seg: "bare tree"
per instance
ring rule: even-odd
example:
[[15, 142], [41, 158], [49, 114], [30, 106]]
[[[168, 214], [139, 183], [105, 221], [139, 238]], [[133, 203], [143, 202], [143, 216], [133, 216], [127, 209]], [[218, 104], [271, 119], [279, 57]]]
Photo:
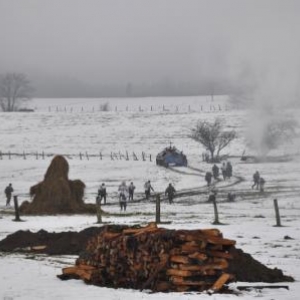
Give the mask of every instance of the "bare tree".
[[234, 130], [228, 131], [223, 130], [223, 122], [219, 119], [217, 119], [212, 123], [205, 121], [198, 121], [196, 127], [191, 130], [190, 137], [201, 144], [210, 152], [211, 156], [211, 162], [219, 161], [220, 151], [230, 144], [230, 142], [236, 138], [236, 133]]
[[25, 74], [21, 73], [7, 73], [3, 75], [0, 75], [0, 106], [2, 110], [8, 112], [17, 111], [20, 107], [21, 104], [29, 100], [32, 93], [33, 89], [30, 83]]

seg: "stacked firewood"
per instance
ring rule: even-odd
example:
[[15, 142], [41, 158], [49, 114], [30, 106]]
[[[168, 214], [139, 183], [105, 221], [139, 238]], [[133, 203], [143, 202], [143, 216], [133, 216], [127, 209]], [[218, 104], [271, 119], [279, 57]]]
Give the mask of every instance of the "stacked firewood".
[[85, 250], [76, 261], [75, 266], [63, 268], [63, 274], [58, 276], [62, 279], [79, 278], [88, 283], [101, 286], [141, 289], [149, 289], [153, 291], [201, 291], [208, 290], [212, 292], [220, 291], [224, 285], [235, 278], [232, 274], [227, 273], [228, 265], [228, 260], [232, 259], [230, 249], [235, 246], [235, 241], [223, 238], [218, 229], [193, 230], [169, 230], [157, 227], [155, 223], [151, 223], [147, 226], [142, 228], [127, 228], [117, 232], [113, 230], [108, 226], [98, 235], [90, 239]]

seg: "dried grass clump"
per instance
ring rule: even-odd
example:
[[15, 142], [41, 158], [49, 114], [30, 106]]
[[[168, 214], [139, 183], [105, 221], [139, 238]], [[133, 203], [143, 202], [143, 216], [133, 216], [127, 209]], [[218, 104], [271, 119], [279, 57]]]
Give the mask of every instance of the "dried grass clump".
[[31, 203], [27, 201], [21, 204], [20, 210], [24, 214], [59, 214], [82, 213], [96, 213], [96, 207], [84, 204], [83, 200], [85, 185], [81, 180], [69, 180], [68, 178], [69, 166], [67, 160], [62, 156], [59, 155], [54, 157], [50, 165], [47, 170], [43, 181], [35, 185], [30, 188], [30, 194], [33, 198]]

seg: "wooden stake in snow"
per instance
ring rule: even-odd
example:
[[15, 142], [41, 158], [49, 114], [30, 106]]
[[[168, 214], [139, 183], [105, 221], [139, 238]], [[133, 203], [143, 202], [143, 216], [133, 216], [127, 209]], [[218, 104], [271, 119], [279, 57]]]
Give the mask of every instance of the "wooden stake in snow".
[[96, 199], [96, 203], [97, 219], [97, 223], [100, 224], [102, 223], [102, 216], [101, 203], [100, 199], [98, 200], [99, 195], [98, 197], [97, 195]]
[[219, 222], [219, 218], [217, 205], [216, 200], [213, 201], [214, 211], [214, 216], [215, 218], [213, 224], [215, 225], [222, 224]]
[[280, 227], [282, 226], [281, 223], [279, 210], [278, 203], [277, 199], [274, 199], [274, 205], [276, 217], [276, 227]]
[[160, 196], [158, 193], [156, 196], [156, 224], [160, 223], [161, 222], [160, 217]]
[[14, 197], [13, 195], [14, 203], [15, 213], [15, 217], [14, 221], [21, 221], [19, 211], [18, 201], [18, 197], [15, 195]]

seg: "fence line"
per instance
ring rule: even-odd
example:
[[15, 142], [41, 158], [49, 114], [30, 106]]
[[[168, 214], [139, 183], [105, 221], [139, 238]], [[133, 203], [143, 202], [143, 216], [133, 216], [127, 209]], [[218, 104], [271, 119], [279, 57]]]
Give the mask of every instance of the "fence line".
[[[148, 161], [152, 162], [153, 158], [153, 155], [143, 151], [139, 153], [134, 151], [130, 153], [126, 150], [125, 152], [117, 151], [118, 152], [112, 151], [108, 154], [102, 153], [101, 150], [98, 154], [92, 153], [88, 153], [88, 151], [80, 152], [77, 154], [60, 154], [61, 155], [71, 159], [87, 160], [94, 159], [100, 160], [109, 159], [113, 161], [125, 160], [128, 161]], [[52, 153], [45, 153], [44, 151], [40, 152], [36, 151], [30, 152], [12, 152], [10, 151], [6, 152], [2, 152], [0, 149], [0, 161], [6, 159], [11, 160], [15, 158], [22, 158], [24, 161], [28, 158], [35, 158], [36, 160], [54, 157], [58, 154]]]
[[95, 106], [75, 106], [77, 107], [69, 106], [57, 106], [39, 107], [35, 107], [35, 111], [39, 112], [44, 111], [55, 113], [79, 113], [77, 112], [86, 113], [109, 112], [168, 112], [172, 113], [201, 112], [216, 112], [232, 110], [239, 109], [239, 106], [234, 107], [228, 104], [224, 104], [212, 103], [214, 104], [196, 105], [193, 106], [189, 105], [185, 106], [173, 105], [160, 105], [156, 106], [152, 105], [148, 105], [142, 106], [143, 105], [129, 107], [128, 105], [124, 106], [112, 105], [106, 105], [108, 106], [102, 104], [97, 107]]

